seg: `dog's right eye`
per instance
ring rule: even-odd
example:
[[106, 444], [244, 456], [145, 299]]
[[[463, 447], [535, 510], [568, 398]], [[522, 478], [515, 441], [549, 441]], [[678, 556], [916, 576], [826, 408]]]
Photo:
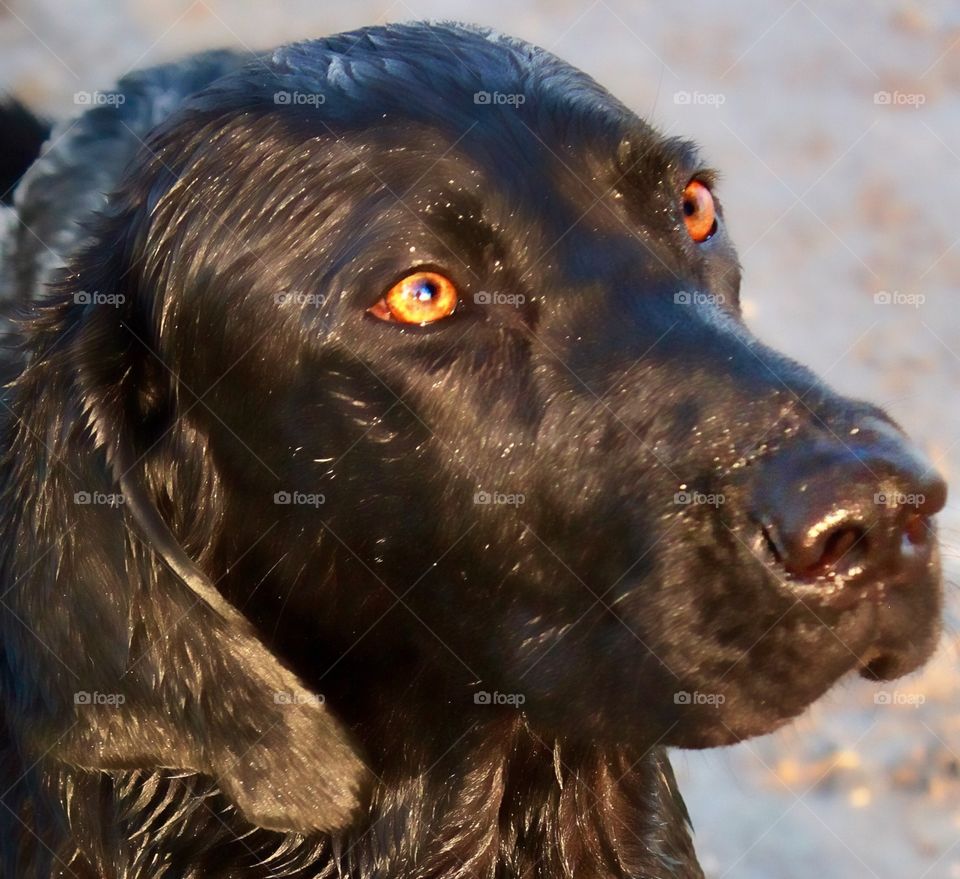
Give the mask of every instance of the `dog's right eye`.
[[458, 290], [452, 281], [444, 275], [434, 271], [418, 270], [406, 276], [396, 283], [368, 312], [381, 320], [424, 326], [450, 316], [458, 305]]

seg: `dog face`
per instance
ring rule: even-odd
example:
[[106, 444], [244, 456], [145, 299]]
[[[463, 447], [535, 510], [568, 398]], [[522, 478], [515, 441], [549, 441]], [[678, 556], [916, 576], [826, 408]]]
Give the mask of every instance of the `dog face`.
[[[848, 670], [885, 678], [913, 670], [935, 646], [940, 606], [939, 569], [930, 516], [944, 503], [944, 485], [879, 409], [835, 395], [805, 369], [765, 347], [751, 335], [738, 314], [739, 270], [711, 173], [688, 143], [664, 139], [583, 75], [542, 52], [466, 29], [442, 28], [426, 52], [421, 28], [400, 28], [291, 47], [215, 84], [159, 129], [101, 225], [99, 263], [79, 261], [70, 285], [124, 292], [119, 309], [74, 306], [73, 317], [104, 345], [84, 353], [87, 397], [113, 402], [100, 436], [111, 446], [111, 418], [122, 420], [151, 500], [192, 555], [201, 555], [184, 534], [184, 498], [209, 491], [216, 521], [200, 565], [307, 681], [321, 687], [326, 676], [401, 661], [438, 684], [437, 699], [474, 713], [476, 688], [521, 696], [531, 720], [557, 736], [629, 744], [715, 745], [770, 731], [805, 708]], [[173, 459], [185, 436], [198, 462], [193, 469]]]
[[[538, 57], [521, 76], [497, 73], [490, 88], [524, 101], [476, 103], [474, 81], [459, 64], [439, 65], [444, 82], [434, 102], [414, 100], [427, 73], [397, 36], [390, 56], [404, 59], [396, 71], [358, 69], [342, 88], [310, 68], [328, 57], [313, 43], [294, 49], [271, 72], [268, 86], [250, 84], [263, 70], [218, 87], [160, 133], [153, 149], [179, 180], [160, 194], [140, 233], [136, 302], [152, 317], [139, 328], [164, 363], [176, 363], [180, 387], [160, 381], [151, 396], [189, 406], [188, 388], [207, 394], [190, 413], [224, 487], [224, 531], [233, 549], [254, 546], [242, 570], [266, 574], [278, 557], [295, 557], [268, 578], [286, 584], [290, 613], [281, 625], [303, 627], [343, 650], [400, 600], [386, 625], [396, 643], [500, 692], [522, 694], [531, 716], [565, 732], [604, 737], [660, 737], [680, 745], [718, 744], [770, 730], [799, 712], [851, 668], [891, 677], [913, 669], [934, 647], [939, 609], [938, 563], [927, 515], [942, 503], [942, 487], [880, 410], [836, 396], [806, 370], [761, 345], [742, 324], [738, 308], [739, 269], [710, 173], [687, 143], [665, 140], [584, 77], [552, 59]], [[447, 36], [477, 70], [517, 49], [453, 30]], [[415, 303], [413, 316], [393, 313], [385, 297], [398, 288]], [[325, 97], [322, 106], [273, 102], [298, 91]], [[886, 507], [874, 497], [913, 494], [926, 500]], [[471, 688], [453, 696], [472, 705]]]

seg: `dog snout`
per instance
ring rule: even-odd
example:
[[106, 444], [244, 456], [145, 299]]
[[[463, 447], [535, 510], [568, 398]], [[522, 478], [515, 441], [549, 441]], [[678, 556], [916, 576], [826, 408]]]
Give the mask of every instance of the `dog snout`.
[[[768, 548], [790, 579], [807, 583], [832, 584], [838, 581], [870, 587], [895, 582], [911, 583], [925, 576], [937, 547], [931, 517], [945, 506], [946, 484], [923, 455], [911, 445], [891, 426], [878, 420], [839, 434], [829, 433], [815, 440], [780, 450], [758, 471], [752, 494], [753, 518], [760, 526]], [[867, 588], [856, 593], [860, 598], [868, 592]]]

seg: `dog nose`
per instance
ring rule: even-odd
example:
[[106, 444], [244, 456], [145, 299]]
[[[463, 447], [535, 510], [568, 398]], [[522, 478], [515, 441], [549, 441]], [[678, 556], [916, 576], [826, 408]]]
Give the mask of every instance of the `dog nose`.
[[753, 494], [753, 509], [770, 549], [792, 579], [831, 582], [838, 578], [872, 584], [899, 577], [905, 579], [925, 567], [936, 547], [930, 518], [946, 504], [946, 485], [923, 455], [907, 443], [895, 429], [883, 422], [871, 420], [870, 424], [837, 436], [826, 436], [776, 453], [759, 472]]

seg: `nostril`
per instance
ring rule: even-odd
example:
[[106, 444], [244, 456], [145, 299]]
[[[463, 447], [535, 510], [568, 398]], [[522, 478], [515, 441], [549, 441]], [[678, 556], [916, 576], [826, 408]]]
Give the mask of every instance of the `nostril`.
[[825, 528], [813, 528], [801, 539], [789, 534], [783, 535], [769, 528], [763, 528], [763, 536], [773, 557], [792, 577], [808, 580], [839, 576], [850, 577], [862, 571], [869, 549], [869, 539], [865, 528], [857, 522], [844, 521]]
[[845, 525], [836, 528], [828, 533], [822, 543], [822, 552], [820, 558], [808, 572], [818, 577], [833, 573], [848, 574], [859, 566], [868, 549], [866, 532], [862, 527], [855, 525]]
[[923, 546], [929, 542], [931, 535], [931, 528], [929, 517], [919, 513], [914, 513], [907, 518], [904, 525], [904, 534], [911, 545], [918, 547]]
[[849, 576], [859, 571], [868, 551], [868, 539], [864, 528], [858, 524], [843, 523], [835, 526], [817, 537], [809, 547], [810, 551], [797, 553], [793, 565], [788, 557], [784, 565], [791, 574], [806, 579], [820, 578], [837, 575]]

